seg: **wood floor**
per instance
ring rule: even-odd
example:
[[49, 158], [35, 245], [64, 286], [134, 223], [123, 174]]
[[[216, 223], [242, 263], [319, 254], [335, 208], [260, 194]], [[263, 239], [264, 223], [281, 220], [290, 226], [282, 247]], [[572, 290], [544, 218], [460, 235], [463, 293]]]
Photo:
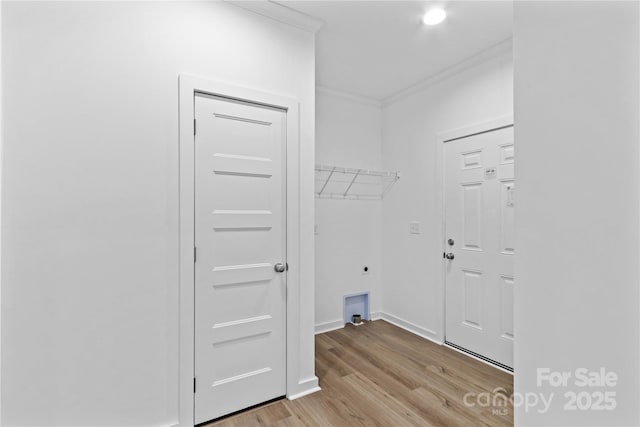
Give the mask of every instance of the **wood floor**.
[[[331, 427], [377, 426], [381, 427], [424, 426], [444, 427], [449, 426], [513, 426], [513, 412], [511, 406], [467, 406], [463, 400], [466, 393], [489, 393], [492, 399], [494, 389], [499, 388], [509, 397], [513, 391], [513, 376], [450, 349], [423, 339], [379, 319], [357, 327], [349, 325], [342, 329], [316, 336], [316, 373], [320, 380], [321, 391], [293, 401], [282, 400], [220, 420], [207, 426], [243, 427], [266, 426], [304, 426]], [[476, 403], [476, 398], [467, 398], [468, 402]], [[507, 400], [498, 398], [501, 404]]]

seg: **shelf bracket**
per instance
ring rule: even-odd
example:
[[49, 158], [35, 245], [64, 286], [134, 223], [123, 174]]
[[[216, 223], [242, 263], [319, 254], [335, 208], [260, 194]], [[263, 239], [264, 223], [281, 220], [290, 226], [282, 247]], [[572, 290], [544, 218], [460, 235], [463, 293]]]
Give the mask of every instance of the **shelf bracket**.
[[380, 198], [383, 199], [387, 193], [399, 178], [399, 177], [398, 173], [396, 173], [386, 186], [382, 192]]
[[318, 194], [318, 196], [322, 195], [323, 192], [330, 181], [332, 176], [334, 173], [336, 169], [336, 167], [333, 167], [328, 176], [324, 184]]
[[343, 195], [343, 197], [346, 197], [349, 191], [354, 183], [358, 177], [362, 170], [360, 168], [354, 175], [354, 176], [346, 190]]

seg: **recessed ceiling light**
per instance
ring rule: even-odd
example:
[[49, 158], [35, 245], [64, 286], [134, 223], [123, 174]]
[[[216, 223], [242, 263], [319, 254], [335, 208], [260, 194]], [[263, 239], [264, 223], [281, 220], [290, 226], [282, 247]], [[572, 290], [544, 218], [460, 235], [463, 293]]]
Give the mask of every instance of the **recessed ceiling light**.
[[431, 26], [436, 25], [444, 21], [446, 17], [446, 12], [440, 8], [436, 8], [429, 11], [424, 15], [423, 20], [423, 24]]

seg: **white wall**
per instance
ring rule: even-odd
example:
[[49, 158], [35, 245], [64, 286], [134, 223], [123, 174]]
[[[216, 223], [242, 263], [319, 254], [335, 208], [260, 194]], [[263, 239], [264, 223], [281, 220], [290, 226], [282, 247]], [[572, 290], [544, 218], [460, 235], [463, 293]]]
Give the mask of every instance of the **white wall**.
[[[520, 393], [556, 393], [549, 413], [541, 414], [521, 407], [516, 409], [516, 424], [524, 426], [554, 425], [607, 426], [640, 426], [639, 267], [639, 86], [639, 11], [637, 2], [515, 2], [515, 106], [518, 196], [516, 213], [517, 241], [515, 307], [515, 390]], [[619, 379], [616, 387], [587, 389], [572, 386], [575, 376], [571, 378], [568, 387], [536, 386], [537, 368], [574, 372], [576, 368], [601, 369], [616, 372]], [[566, 391], [607, 391], [617, 392], [617, 408], [613, 411], [563, 411]]]
[[[316, 199], [316, 332], [343, 326], [343, 295], [370, 291], [370, 312], [374, 314], [382, 309], [381, 274], [381, 201], [363, 200]], [[316, 161], [321, 164], [373, 170], [379, 170], [381, 166], [381, 108], [373, 103], [351, 99], [319, 89], [316, 96]], [[363, 265], [369, 266], [369, 274], [363, 274]]]
[[[2, 32], [0, 27], [0, 308], [2, 304], [2, 300], [1, 296], [2, 292], [2, 247], [1, 243], [2, 239], [2, 185], [3, 163], [2, 157], [4, 136], [3, 117], [2, 111], [3, 99], [3, 94], [2, 90], [3, 86], [2, 71], [3, 67], [2, 62], [2, 47], [3, 43], [2, 36]], [[2, 377], [0, 368], [0, 423], [2, 419], [2, 390], [1, 383]], [[2, 22], [2, 18], [3, 2], [0, 1], [0, 26]], [[0, 341], [0, 367], [2, 364], [2, 349], [1, 338]], [[2, 324], [0, 315], [0, 335], [1, 337]]]
[[[489, 120], [512, 113], [513, 91], [512, 81], [513, 71], [509, 44], [502, 54], [426, 87], [387, 106], [383, 111], [382, 167], [386, 170], [401, 171], [402, 177], [385, 199], [383, 206], [382, 258], [384, 311], [388, 318], [420, 334], [440, 341], [443, 337], [443, 298], [441, 286], [442, 269], [442, 246], [440, 240], [442, 218], [435, 206], [437, 193], [436, 154], [439, 133]], [[421, 222], [421, 235], [409, 234], [410, 221]]]
[[222, 2], [2, 2], [2, 37], [4, 149], [2, 208], [2, 426], [172, 425], [178, 420], [178, 73], [189, 73], [300, 99], [301, 103], [301, 257], [300, 381], [314, 377], [313, 337], [313, 278], [314, 36]]

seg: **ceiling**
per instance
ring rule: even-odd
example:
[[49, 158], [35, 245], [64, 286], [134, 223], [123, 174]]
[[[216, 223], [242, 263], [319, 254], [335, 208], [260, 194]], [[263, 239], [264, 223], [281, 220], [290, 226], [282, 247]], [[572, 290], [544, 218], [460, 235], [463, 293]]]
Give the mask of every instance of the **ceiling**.
[[[480, 52], [512, 38], [512, 5], [511, 1], [373, 1], [296, 1], [279, 1], [290, 8], [324, 21], [325, 25], [317, 34], [316, 69], [318, 86], [383, 102], [390, 97]], [[443, 6], [447, 13], [447, 19], [437, 26], [429, 27], [422, 24], [421, 19], [423, 14], [433, 6]]]

